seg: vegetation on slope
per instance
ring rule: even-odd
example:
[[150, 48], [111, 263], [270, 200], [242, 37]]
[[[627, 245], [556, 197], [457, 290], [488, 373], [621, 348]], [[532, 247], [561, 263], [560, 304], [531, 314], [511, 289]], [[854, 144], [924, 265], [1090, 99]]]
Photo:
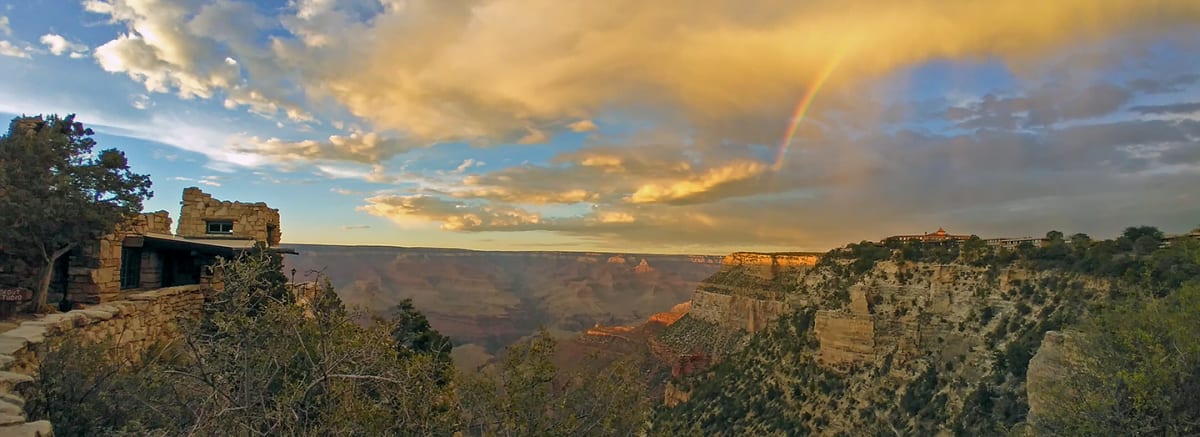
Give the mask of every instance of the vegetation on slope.
[[1200, 432], [1200, 326], [1197, 319], [1200, 309], [1200, 285], [1191, 283], [1164, 298], [1142, 300], [1127, 299], [1081, 325], [1067, 340], [1073, 358], [1078, 361], [1071, 369], [1072, 373], [1064, 378], [1048, 378], [1045, 389], [1044, 410], [1037, 416], [1036, 427], [1041, 433], [1053, 435], [1195, 435]]
[[43, 354], [35, 390], [25, 407], [31, 420], [51, 419], [57, 435], [448, 435], [461, 430], [473, 435], [624, 435], [643, 425], [649, 399], [634, 366], [620, 361], [587, 375], [562, 373], [552, 362], [555, 343], [545, 332], [509, 351], [493, 370], [482, 375], [463, 376], [454, 371], [441, 338], [413, 308], [397, 308], [398, 317], [362, 328], [344, 309], [328, 285], [303, 308], [297, 305], [278, 271], [278, 261], [261, 254], [225, 264], [225, 289], [207, 304], [202, 318], [179, 339], [133, 357], [112, 343], [84, 344], [73, 340]]
[[[1029, 363], [1047, 331], [1073, 328], [1095, 333], [1086, 344], [1104, 364], [1111, 384], [1096, 386], [1068, 378], [1071, 387], [1090, 387], [1095, 398], [1113, 397], [1117, 401], [1089, 414], [1105, 418], [1119, 413], [1123, 419], [1102, 421], [1107, 424], [1154, 423], [1168, 413], [1182, 418], [1172, 423], [1189, 423], [1197, 404], [1177, 391], [1164, 389], [1174, 382], [1186, 388], [1195, 372], [1195, 350], [1180, 338], [1192, 334], [1200, 308], [1172, 302], [1191, 302], [1180, 289], [1200, 278], [1200, 241], [1180, 240], [1159, 249], [1162, 234], [1152, 227], [1135, 227], [1113, 240], [1095, 241], [1080, 233], [1068, 239], [1053, 231], [1042, 248], [1029, 245], [993, 251], [978, 241], [941, 245], [894, 244], [883, 246], [865, 242], [832, 252], [809, 274], [813, 283], [799, 290], [810, 301], [779, 321], [779, 327], [754, 337], [747, 347], [687, 382], [693, 386], [691, 401], [676, 407], [657, 410], [653, 422], [655, 434], [696, 433], [717, 434], [794, 435], [818, 432], [851, 435], [931, 434], [946, 431], [959, 435], [1001, 435], [1025, 426], [1029, 409], [1025, 381]], [[875, 329], [913, 337], [902, 330], [925, 329], [916, 346], [878, 344], [874, 361], [843, 367], [818, 365], [819, 344], [813, 332], [813, 312], [819, 309], [839, 310], [849, 301], [848, 286], [862, 284], [877, 289], [869, 298], [876, 318]], [[939, 281], [938, 288], [963, 288], [960, 293], [951, 292], [949, 307], [935, 311], [928, 296], [934, 276], [953, 274], [948, 283]], [[1061, 413], [1040, 429], [1050, 434], [1071, 433], [1087, 416]], [[1127, 357], [1149, 356], [1172, 361], [1170, 366]], [[1126, 326], [1115, 322], [1124, 319], [1137, 319]]]

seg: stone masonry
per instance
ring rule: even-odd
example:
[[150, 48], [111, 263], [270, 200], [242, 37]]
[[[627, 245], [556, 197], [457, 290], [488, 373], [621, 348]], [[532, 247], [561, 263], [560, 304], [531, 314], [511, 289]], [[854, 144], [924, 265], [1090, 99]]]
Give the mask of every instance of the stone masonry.
[[36, 320], [24, 322], [15, 328], [0, 334], [0, 437], [17, 436], [52, 436], [52, 423], [45, 421], [27, 422], [23, 408], [25, 401], [21, 393], [34, 382], [33, 378], [44, 353], [68, 338], [77, 338], [87, 342], [110, 341], [124, 352], [138, 355], [154, 344], [163, 344], [178, 340], [181, 328], [181, 322], [199, 317], [208, 287], [204, 285], [187, 285], [125, 295], [123, 300], [72, 311], [41, 316]]
[[[85, 243], [71, 254], [68, 268], [70, 299], [85, 303], [98, 303], [115, 300], [120, 290], [120, 273], [123, 242], [126, 236], [150, 233], [170, 234], [171, 219], [166, 211], [140, 214], [118, 227], [117, 231], [103, 236], [96, 240]], [[142, 279], [145, 286], [156, 287], [161, 278], [155, 253], [143, 253], [143, 274]]]
[[[183, 203], [176, 233], [179, 237], [192, 238], [215, 238], [248, 239], [265, 242], [272, 248], [280, 243], [280, 217], [278, 209], [270, 208], [263, 202], [251, 203], [221, 201], [195, 187], [185, 188], [183, 195]], [[208, 233], [209, 221], [233, 221], [232, 234], [216, 235]]]

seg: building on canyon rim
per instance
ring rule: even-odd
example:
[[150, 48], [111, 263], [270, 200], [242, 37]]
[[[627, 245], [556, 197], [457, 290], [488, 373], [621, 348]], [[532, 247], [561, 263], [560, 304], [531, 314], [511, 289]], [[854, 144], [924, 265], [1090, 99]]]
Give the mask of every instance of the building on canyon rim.
[[937, 232], [931, 233], [909, 235], [894, 235], [883, 239], [880, 243], [894, 242], [892, 241], [907, 242], [934, 243], [940, 243], [950, 241], [964, 241], [970, 239], [973, 235], [967, 235], [949, 234], [942, 228], [938, 228]]
[[[890, 242], [915, 242], [925, 244], [943, 244], [949, 242], [962, 242], [970, 239], [976, 235], [970, 234], [949, 234], [944, 229], [939, 227], [936, 232], [930, 233], [907, 235], [897, 235], [886, 237], [879, 242], [882, 244], [886, 244]], [[1031, 237], [998, 237], [996, 238], [988, 238], [983, 240], [987, 246], [994, 247], [1001, 247], [1014, 248], [1023, 243], [1027, 242], [1035, 246], [1040, 246], [1046, 244], [1047, 238]]]
[[[219, 288], [220, 274], [211, 268], [219, 257], [232, 258], [261, 244], [277, 252], [295, 253], [278, 247], [281, 239], [279, 211], [262, 202], [252, 203], [221, 201], [195, 187], [183, 190], [180, 217], [174, 234], [170, 231], [172, 220], [166, 210], [139, 214], [117, 226], [115, 231], [82, 244], [57, 261], [51, 283], [51, 294], [80, 303], [97, 304], [119, 300], [124, 292], [199, 283]], [[0, 262], [0, 288], [30, 286], [27, 281], [37, 277], [36, 272], [24, 271], [10, 263]]]

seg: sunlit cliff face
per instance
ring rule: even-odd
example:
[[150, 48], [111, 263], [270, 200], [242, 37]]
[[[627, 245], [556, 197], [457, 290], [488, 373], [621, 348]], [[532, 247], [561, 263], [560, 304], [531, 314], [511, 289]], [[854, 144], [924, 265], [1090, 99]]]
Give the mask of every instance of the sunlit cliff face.
[[117, 120], [133, 137], [153, 139], [197, 153], [211, 165], [228, 169], [251, 167], [313, 180], [337, 208], [312, 208], [316, 221], [374, 225], [369, 238], [351, 232], [325, 237], [330, 242], [379, 242], [378, 238], [518, 248], [536, 232], [537, 244], [565, 248], [644, 248], [660, 250], [821, 249], [841, 242], [946, 226], [971, 233], [1004, 235], [1056, 227], [1110, 233], [1133, 221], [1185, 228], [1196, 225], [1191, 186], [1200, 181], [1200, 68], [1192, 60], [1200, 53], [1200, 4], [1191, 0], [1141, 1], [735, 1], [731, 0], [567, 2], [551, 0], [432, 1], [374, 0], [296, 0], [283, 7], [264, 7], [245, 1], [89, 0], [81, 3], [89, 18], [108, 20], [109, 32], [97, 34], [92, 44], [56, 34], [45, 43], [48, 50], [89, 57], [107, 79], [135, 82], [154, 98], [205, 106], [254, 121], [197, 128], [198, 135], [167, 135], [148, 128], [166, 117]]

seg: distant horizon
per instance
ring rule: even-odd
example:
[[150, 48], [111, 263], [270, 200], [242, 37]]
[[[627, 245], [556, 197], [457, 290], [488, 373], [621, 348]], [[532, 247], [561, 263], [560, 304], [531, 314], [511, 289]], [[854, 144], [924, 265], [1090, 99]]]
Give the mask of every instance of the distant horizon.
[[[886, 236], [871, 240], [849, 241], [841, 245], [822, 250], [782, 250], [778, 251], [738, 250], [716, 253], [621, 251], [569, 249], [558, 250], [546, 249], [477, 249], [461, 247], [419, 246], [407, 246], [387, 244], [374, 244], [304, 243], [282, 242], [280, 246], [300, 245], [305, 246], [405, 249], [416, 250], [439, 250], [473, 252], [549, 253], [589, 254], [612, 255], [650, 255], [673, 256], [705, 256], [722, 257], [734, 253], [773, 254], [824, 254], [830, 251], [847, 245], [865, 241], [876, 242], [889, 236]], [[1044, 237], [1045, 233], [1055, 230], [1051, 229], [1040, 234], [1030, 235], [1007, 235], [1001, 236], [969, 234], [960, 235], [974, 235], [984, 239], [991, 238], [1039, 238]], [[1185, 234], [1200, 227], [1200, 225], [1177, 232], [1159, 228], [1167, 236]], [[1092, 239], [1114, 239], [1120, 236], [1119, 231], [1116, 235], [1104, 236], [1088, 234]], [[1077, 232], [1061, 231], [1065, 237], [1069, 237]], [[1130, 226], [1155, 226], [1153, 225], [1139, 224]]]

